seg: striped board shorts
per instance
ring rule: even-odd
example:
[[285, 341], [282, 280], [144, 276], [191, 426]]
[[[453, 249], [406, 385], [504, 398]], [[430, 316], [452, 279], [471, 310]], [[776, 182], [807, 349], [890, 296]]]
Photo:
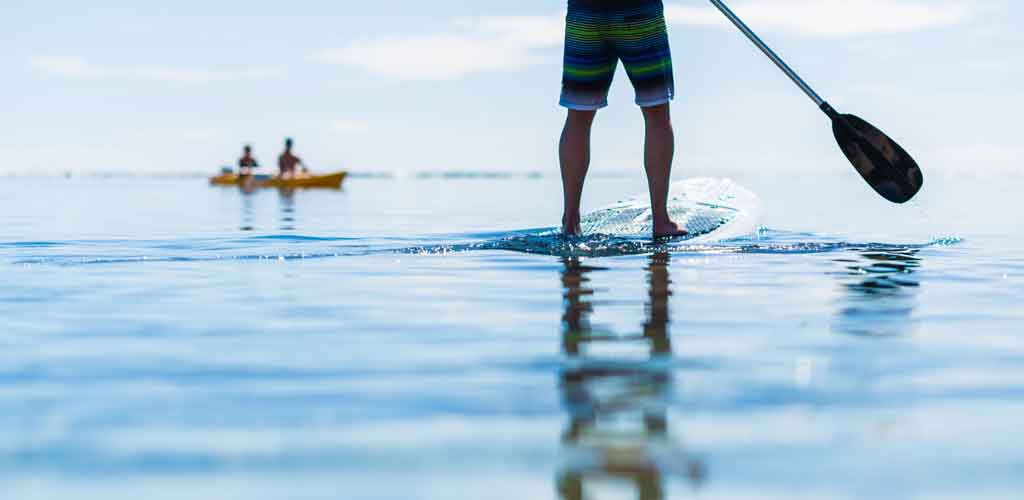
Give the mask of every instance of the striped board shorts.
[[607, 106], [607, 96], [620, 59], [636, 91], [636, 103], [643, 108], [668, 103], [674, 96], [674, 82], [671, 56], [662, 0], [568, 0], [561, 106], [576, 110], [596, 110]]

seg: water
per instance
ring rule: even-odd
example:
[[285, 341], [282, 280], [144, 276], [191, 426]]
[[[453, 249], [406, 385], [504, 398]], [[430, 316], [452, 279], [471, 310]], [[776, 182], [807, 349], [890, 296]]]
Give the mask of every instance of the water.
[[[1024, 461], [1020, 420], [1024, 417], [1023, 240], [1016, 201], [1024, 180], [932, 176], [918, 202], [898, 208], [879, 200], [852, 173], [810, 177], [738, 176], [734, 180], [760, 194], [766, 211], [760, 231], [727, 241], [695, 244], [594, 237], [568, 242], [542, 234], [558, 217], [561, 190], [555, 177], [443, 175], [353, 178], [342, 191], [240, 193], [206, 186], [201, 179], [7, 179], [0, 188], [0, 471], [6, 498], [326, 498], [380, 499], [537, 498], [1018, 498]], [[593, 209], [644, 189], [640, 173], [590, 179], [586, 199]]]

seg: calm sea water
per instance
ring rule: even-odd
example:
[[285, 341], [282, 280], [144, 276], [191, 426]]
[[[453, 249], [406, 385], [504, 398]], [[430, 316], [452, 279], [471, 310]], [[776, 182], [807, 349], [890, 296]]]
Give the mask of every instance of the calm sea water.
[[[932, 176], [920, 199], [905, 208], [886, 205], [851, 174], [802, 176], [750, 173], [733, 178], [762, 196], [763, 229], [742, 238], [700, 247], [597, 240], [561, 245], [531, 236], [559, 219], [560, 187], [555, 177], [414, 176], [350, 179], [343, 191], [243, 192], [206, 186], [202, 179], [5, 179], [0, 188], [0, 475], [5, 498], [298, 498], [321, 499], [844, 498], [1017, 499], [1024, 485], [1024, 308], [1024, 238], [1018, 203], [1024, 180]], [[639, 173], [593, 177], [586, 190], [590, 209], [644, 189]]]

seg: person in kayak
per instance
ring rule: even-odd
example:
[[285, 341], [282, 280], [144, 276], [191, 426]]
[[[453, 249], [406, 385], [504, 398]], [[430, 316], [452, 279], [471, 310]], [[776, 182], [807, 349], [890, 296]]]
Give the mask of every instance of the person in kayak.
[[674, 98], [674, 82], [671, 55], [662, 0], [568, 0], [562, 87], [560, 105], [569, 110], [559, 144], [559, 154], [564, 194], [563, 235], [580, 235], [580, 205], [585, 177], [589, 168], [591, 129], [597, 110], [607, 106], [607, 97], [620, 59], [636, 91], [636, 104], [641, 108], [646, 128], [644, 162], [647, 175], [653, 215], [653, 237], [683, 236], [687, 232], [669, 218], [667, 207], [671, 168], [674, 152], [674, 132], [671, 124], [669, 102]]
[[245, 176], [252, 175], [253, 169], [260, 166], [258, 162], [252, 154], [252, 147], [249, 145], [245, 145], [243, 149], [243, 156], [238, 160], [239, 172], [239, 176]]
[[308, 174], [308, 169], [299, 157], [292, 153], [293, 141], [290, 137], [285, 140], [285, 150], [279, 157], [278, 161], [279, 169], [279, 176], [282, 178], [295, 178], [299, 176], [296, 172], [296, 167], [301, 166], [301, 176]]

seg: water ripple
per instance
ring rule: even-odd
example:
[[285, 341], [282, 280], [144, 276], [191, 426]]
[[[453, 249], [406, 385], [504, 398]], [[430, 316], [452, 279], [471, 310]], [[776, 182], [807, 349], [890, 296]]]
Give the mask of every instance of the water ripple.
[[[710, 243], [692, 243], [687, 240], [665, 241], [598, 234], [579, 237], [566, 237], [549, 228], [523, 231], [453, 235], [417, 240], [398, 238], [323, 237], [296, 235], [269, 235], [244, 238], [162, 240], [120, 240], [44, 241], [0, 243], [0, 250], [12, 249], [14, 265], [52, 265], [63, 266], [224, 261], [286, 261], [337, 258], [381, 254], [434, 255], [487, 251], [501, 251], [563, 257], [606, 257], [644, 255], [655, 253], [690, 254], [812, 254], [845, 251], [894, 251], [956, 245], [963, 241], [957, 237], [942, 237], [929, 242], [917, 244], [843, 241], [821, 235], [789, 232], [761, 228], [752, 235]], [[435, 243], [450, 239], [464, 241], [453, 243]]]

